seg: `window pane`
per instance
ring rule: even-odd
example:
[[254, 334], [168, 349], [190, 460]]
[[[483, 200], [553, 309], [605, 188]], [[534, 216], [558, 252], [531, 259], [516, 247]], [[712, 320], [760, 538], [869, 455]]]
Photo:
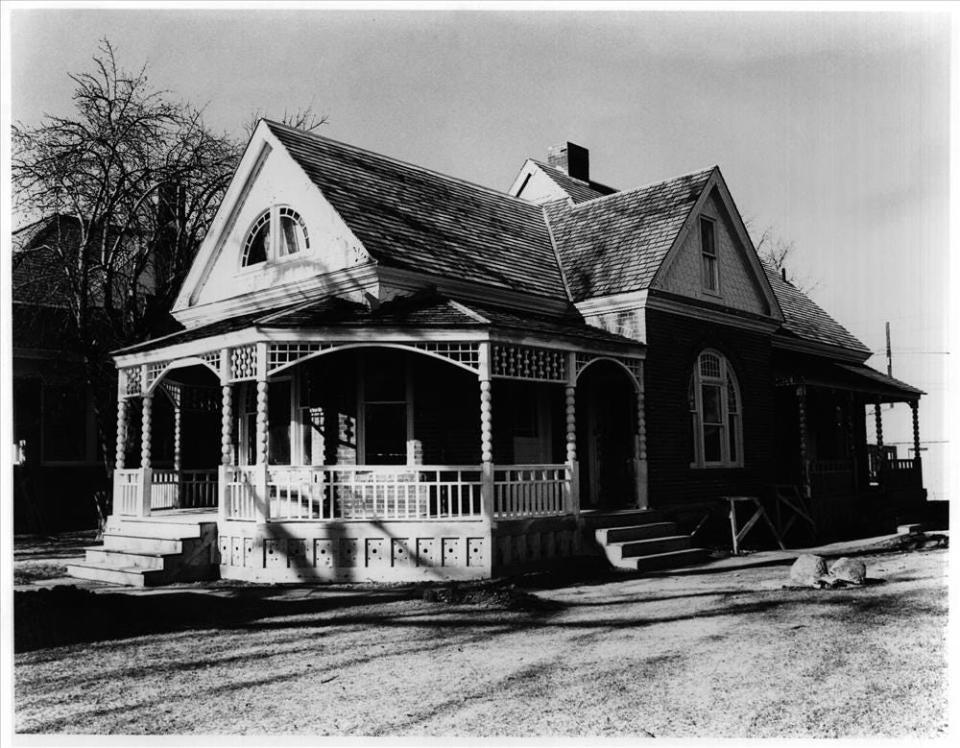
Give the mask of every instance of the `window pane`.
[[248, 266], [266, 261], [267, 257], [267, 250], [269, 246], [270, 234], [269, 221], [259, 229], [251, 241], [249, 245], [244, 264]]
[[738, 451], [737, 438], [738, 430], [737, 426], [738, 422], [738, 416], [734, 415], [730, 415], [728, 420], [729, 426], [729, 458], [731, 462], [738, 462]]
[[713, 222], [709, 220], [701, 218], [700, 223], [701, 234], [702, 254], [716, 256], [714, 226]]
[[723, 426], [708, 425], [704, 424], [704, 462], [720, 462], [722, 459], [722, 448]]
[[366, 404], [365, 409], [365, 464], [406, 464], [406, 404]]
[[716, 258], [706, 255], [702, 255], [702, 282], [703, 288], [710, 290], [717, 290], [716, 267]]
[[705, 424], [722, 424], [721, 405], [721, 388], [716, 385], [702, 385], [703, 414], [703, 420]]
[[705, 353], [700, 356], [700, 371], [702, 376], [708, 377], [719, 378], [720, 376], [720, 361], [718, 357], [714, 355]]
[[284, 215], [281, 219], [281, 234], [282, 238], [281, 255], [287, 255], [299, 252], [301, 244], [299, 237], [300, 232], [298, 223], [292, 218]]

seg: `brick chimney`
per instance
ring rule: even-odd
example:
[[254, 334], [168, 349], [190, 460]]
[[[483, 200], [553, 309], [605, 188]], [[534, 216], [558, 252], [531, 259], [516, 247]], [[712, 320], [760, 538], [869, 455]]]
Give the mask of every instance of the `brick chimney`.
[[548, 148], [547, 156], [548, 164], [563, 171], [573, 178], [589, 182], [589, 150], [570, 142], [566, 143]]

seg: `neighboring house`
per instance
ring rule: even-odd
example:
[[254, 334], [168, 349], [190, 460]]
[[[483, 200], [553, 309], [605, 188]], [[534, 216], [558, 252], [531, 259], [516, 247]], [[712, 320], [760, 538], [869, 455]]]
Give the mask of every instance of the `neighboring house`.
[[[72, 573], [139, 584], [211, 574], [247, 580], [476, 578], [589, 552], [593, 529], [628, 524], [640, 529], [599, 535], [613, 553], [636, 556], [645, 541], [652, 564], [689, 559], [669, 538], [649, 538], [655, 519], [724, 511], [721, 496], [769, 497], [774, 483], [791, 486], [791, 505], [812, 516], [822, 537], [845, 530], [855, 517], [904, 517], [924, 502], [919, 460], [885, 461], [871, 483], [867, 462], [865, 409], [890, 400], [917, 404], [921, 392], [863, 365], [870, 352], [807, 297], [760, 263], [718, 167], [622, 193], [590, 180], [587, 150], [571, 145], [552, 150], [549, 163], [527, 161], [507, 195], [290, 127], [260, 122], [172, 311], [184, 330], [116, 352], [120, 395], [114, 504], [106, 548]], [[172, 441], [172, 460], [158, 466], [155, 449], [160, 440]], [[170, 539], [188, 538], [163, 557]]]
[[13, 390], [14, 486], [14, 526], [16, 532], [45, 532], [95, 526], [97, 514], [93, 492], [108, 488], [102, 454], [99, 450], [92, 393], [85, 383], [81, 361], [69, 339], [70, 316], [62, 272], [50, 244], [76, 244], [76, 219], [59, 215], [48, 217], [21, 228], [13, 234], [12, 279]]

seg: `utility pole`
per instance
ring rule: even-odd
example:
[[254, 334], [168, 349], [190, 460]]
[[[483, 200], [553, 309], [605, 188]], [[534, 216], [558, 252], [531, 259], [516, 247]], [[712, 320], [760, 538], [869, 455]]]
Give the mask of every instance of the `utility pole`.
[[887, 370], [887, 375], [892, 377], [892, 356], [891, 349], [890, 326], [889, 320], [885, 324], [886, 346]]

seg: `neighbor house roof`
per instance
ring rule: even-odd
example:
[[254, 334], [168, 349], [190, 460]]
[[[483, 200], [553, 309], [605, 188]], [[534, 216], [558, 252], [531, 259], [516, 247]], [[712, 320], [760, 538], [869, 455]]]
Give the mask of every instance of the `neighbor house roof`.
[[835, 346], [866, 354], [871, 353], [868, 348], [800, 290], [782, 278], [781, 274], [765, 264], [764, 268], [769, 282], [780, 304], [784, 319], [781, 334], [813, 342]]
[[382, 265], [484, 283], [521, 292], [566, 299], [562, 277], [540, 207], [502, 193], [290, 127], [268, 122], [270, 129], [363, 244], [366, 250]]
[[557, 201], [545, 207], [573, 301], [647, 288], [675, 240], [688, 215], [713, 172], [711, 168], [655, 184], [590, 200], [573, 206]]
[[615, 193], [616, 189], [591, 181], [587, 182], [570, 176], [563, 170], [545, 163], [531, 159], [554, 183], [566, 192], [573, 202], [578, 203]]

